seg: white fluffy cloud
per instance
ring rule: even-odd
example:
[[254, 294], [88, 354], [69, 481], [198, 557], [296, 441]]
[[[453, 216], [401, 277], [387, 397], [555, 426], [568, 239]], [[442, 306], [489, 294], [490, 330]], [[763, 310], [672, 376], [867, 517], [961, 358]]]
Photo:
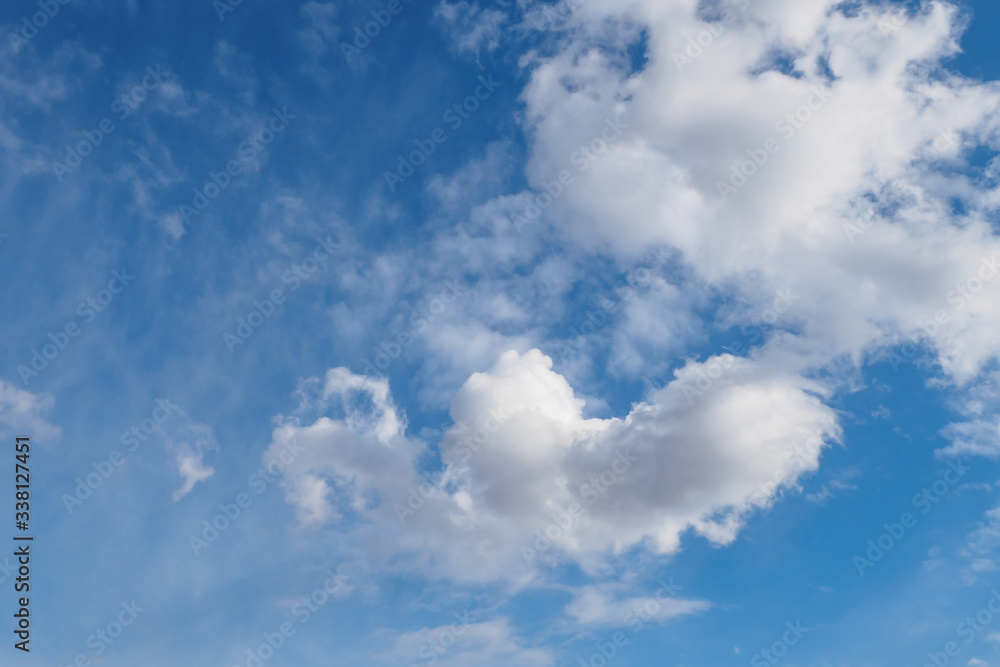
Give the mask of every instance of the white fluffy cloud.
[[[630, 303], [608, 328], [610, 370], [637, 374], [648, 351], [680, 350], [701, 330], [699, 309], [715, 295], [726, 303], [717, 316], [727, 327], [754, 323], [780, 293], [796, 295], [773, 335], [754, 350], [689, 362], [667, 383], [617, 418], [592, 419], [567, 379], [536, 349], [535, 319], [497, 294], [498, 310], [525, 324], [522, 338], [485, 322], [446, 323], [427, 342], [432, 368], [449, 369], [448, 381], [434, 386], [436, 398], [450, 392], [455, 379], [501, 355], [492, 370], [471, 374], [451, 400], [452, 422], [436, 447], [408, 433], [385, 382], [333, 369], [300, 415], [282, 420], [267, 456], [273, 458], [294, 442], [305, 451], [283, 471], [287, 498], [307, 523], [346, 525], [373, 557], [435, 576], [467, 580], [530, 582], [548, 565], [568, 558], [595, 572], [629, 546], [672, 554], [690, 532], [722, 545], [734, 540], [749, 513], [766, 506], [818, 467], [824, 445], [841, 438], [836, 416], [827, 403], [840, 378], [908, 341], [940, 365], [941, 379], [976, 397], [964, 411], [969, 420], [945, 431], [954, 444], [942, 454], [995, 453], [998, 404], [981, 386], [988, 363], [1000, 353], [999, 245], [993, 232], [1000, 161], [979, 169], [970, 161], [973, 150], [998, 148], [1000, 87], [960, 77], [940, 67], [956, 50], [962, 19], [948, 2], [929, 2], [909, 14], [896, 6], [770, 0], [705, 3], [694, 0], [564, 1], [566, 19], [525, 2], [523, 28], [562, 26], [562, 35], [520, 61], [527, 71], [522, 122], [530, 139], [527, 180], [540, 193], [566, 169], [574, 178], [519, 240], [530, 245], [538, 235], [633, 264], [654, 245], [675, 252], [684, 283], [658, 283]], [[523, 214], [529, 193], [496, 198], [476, 208], [482, 228], [496, 229], [498, 214]], [[509, 237], [468, 243], [481, 255], [505, 259], [516, 254]], [[641, 68], [628, 53], [641, 40], [647, 51]], [[580, 600], [567, 613], [614, 607], [614, 599], [589, 608]]]
[[[948, 381], [968, 389], [1000, 353], [1000, 265], [992, 221], [998, 209], [998, 159], [979, 169], [971, 163], [972, 150], [1000, 148], [1000, 86], [960, 77], [941, 68], [944, 59], [955, 54], [964, 19], [954, 5], [931, 1], [909, 14], [897, 5], [865, 5], [852, 9], [832, 1], [775, 0], [718, 2], [640, 0], [618, 1], [563, 2], [573, 8], [561, 48], [552, 55], [525, 59], [532, 76], [522, 95], [527, 129], [534, 142], [526, 173], [539, 191], [563, 169], [573, 170], [576, 181], [550, 206], [547, 216], [561, 234], [581, 244], [632, 258], [654, 243], [677, 248], [685, 266], [715, 292], [732, 296], [758, 310], [779, 289], [791, 288], [799, 296], [786, 353], [803, 372], [849, 361], [855, 366], [882, 356], [893, 346], [909, 341], [928, 350]], [[636, 71], [624, 53], [643, 36], [647, 50], [645, 67]], [[670, 322], [679, 318], [677, 308], [652, 308], [645, 318]], [[622, 330], [619, 358], [629, 364], [629, 342], [641, 333]], [[612, 119], [624, 126], [621, 137], [604, 133]]]
[[[371, 510], [373, 493], [388, 493], [412, 482], [414, 464], [420, 452], [418, 445], [404, 437], [405, 421], [397, 413], [385, 381], [354, 375], [342, 367], [329, 371], [316, 398], [317, 408], [342, 411], [342, 418], [321, 417], [311, 424], [303, 426], [297, 417], [288, 418], [274, 431], [272, 444], [265, 456], [267, 466], [279, 461], [284, 451], [296, 453], [283, 468], [288, 501], [296, 505], [304, 522], [321, 523], [341, 518], [341, 510], [349, 508], [364, 514]], [[303, 392], [313, 391], [308, 383]]]
[[526, 354], [506, 352], [490, 372], [472, 374], [451, 402], [453, 425], [445, 432], [439, 451], [441, 469], [429, 484], [419, 473], [438, 458], [425, 443], [405, 435], [405, 422], [392, 403], [386, 381], [354, 376], [344, 369], [332, 369], [311, 408], [340, 412], [338, 416], [323, 414], [307, 425], [294, 416], [283, 420], [264, 459], [271, 461], [292, 444], [303, 452], [284, 468], [283, 482], [288, 498], [306, 522], [331, 522], [349, 515], [361, 521], [360, 534], [385, 556], [409, 553], [411, 565], [433, 575], [478, 580], [509, 579], [526, 583], [552, 558], [572, 558], [591, 568], [627, 546], [645, 542], [662, 554], [678, 550], [682, 533], [692, 530], [721, 545], [735, 538], [746, 512], [769, 505], [781, 489], [794, 487], [799, 476], [816, 470], [823, 445], [840, 437], [836, 417], [820, 398], [823, 388], [791, 374], [770, 372], [758, 362], [727, 356], [685, 366], [671, 383], [619, 419], [586, 419], [583, 402], [545, 356], [534, 349]]

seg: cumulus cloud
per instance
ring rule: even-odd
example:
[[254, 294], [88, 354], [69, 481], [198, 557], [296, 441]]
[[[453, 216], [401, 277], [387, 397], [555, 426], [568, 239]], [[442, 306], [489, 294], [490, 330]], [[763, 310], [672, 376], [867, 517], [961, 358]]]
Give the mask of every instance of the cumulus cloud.
[[301, 519], [307, 523], [321, 523], [341, 518], [341, 510], [352, 509], [363, 514], [371, 510], [374, 492], [388, 493], [409, 484], [413, 478], [413, 466], [421, 451], [419, 446], [405, 437], [405, 419], [398, 414], [390, 396], [387, 382], [352, 374], [347, 369], [337, 368], [329, 371], [316, 397], [310, 396], [311, 386], [304, 387], [303, 399], [316, 401], [310, 407], [338, 412], [341, 418], [320, 417], [312, 424], [302, 425], [298, 417], [285, 418], [274, 432], [271, 446], [265, 455], [265, 464], [270, 465], [281, 457], [283, 451], [293, 450], [300, 453], [284, 469], [284, 484], [288, 494], [286, 499], [297, 507]]
[[[995, 85], [967, 80], [939, 69], [938, 62], [955, 51], [961, 20], [953, 6], [931, 2], [910, 16], [874, 6], [850, 13], [832, 3], [755, 2], [741, 10], [733, 4], [728, 20], [698, 13], [699, 2], [634, 2], [581, 5], [567, 48], [536, 64], [523, 96], [534, 145], [527, 173], [539, 187], [583, 146], [599, 155], [551, 209], [552, 220], [578, 242], [631, 255], [656, 242], [679, 248], [686, 263], [719, 291], [739, 281], [743, 295], [754, 299], [790, 285], [802, 294], [803, 331], [820, 364], [845, 353], [861, 359], [866, 352], [910, 335], [935, 348], [945, 371], [960, 382], [968, 382], [998, 350], [993, 331], [1000, 310], [992, 277], [996, 244], [987, 215], [996, 207], [996, 179], [975, 180], [955, 172], [977, 145], [996, 146], [998, 90]], [[637, 73], [597, 42], [598, 25], [609, 19], [639, 21], [647, 28], [647, 66]], [[601, 141], [605, 121], [618, 116], [628, 128], [617, 142]], [[970, 201], [964, 214], [954, 213], [948, 201], [957, 194]], [[692, 48], [688, 37], [706, 38]]]
[[[623, 418], [589, 419], [583, 416], [584, 403], [540, 351], [506, 352], [489, 372], [473, 374], [456, 394], [450, 407], [454, 424], [445, 432], [436, 456], [428, 444], [405, 434], [405, 421], [391, 401], [387, 381], [356, 376], [343, 369], [331, 369], [311, 408], [339, 411], [333, 418], [325, 414], [304, 425], [298, 417], [282, 418], [265, 459], [274, 458], [292, 442], [304, 451], [282, 473], [286, 497], [306, 522], [323, 523], [351, 515], [361, 521], [361, 533], [387, 556], [410, 552], [409, 564], [429, 574], [464, 579], [529, 581], [551, 558], [572, 559], [592, 567], [628, 546], [646, 544], [657, 553], [672, 553], [680, 547], [681, 535], [690, 529], [719, 545], [734, 540], [747, 513], [770, 505], [783, 489], [795, 488], [798, 478], [817, 469], [822, 447], [840, 437], [836, 417], [820, 398], [825, 388], [791, 374], [770, 372], [760, 363], [728, 356], [686, 365], [666, 387], [654, 393]], [[441, 468], [429, 481], [421, 477], [429, 465]]]
[[[440, 578], [531, 583], [552, 564], [572, 561], [594, 573], [631, 547], [673, 554], [690, 534], [722, 546], [735, 540], [747, 519], [817, 470], [823, 449], [842, 435], [829, 399], [847, 377], [874, 360], [904, 363], [897, 351], [904, 344], [935, 365], [938, 381], [977, 398], [944, 433], [951, 443], [940, 455], [996, 455], [999, 403], [979, 388], [1000, 350], [999, 244], [993, 231], [1000, 180], [1000, 161], [977, 167], [972, 154], [995, 155], [1000, 143], [1000, 86], [960, 77], [942, 66], [957, 51], [964, 19], [954, 4], [932, 1], [908, 10], [894, 5], [772, 0], [708, 3], [695, 0], [593, 0], [559, 3], [554, 13], [524, 2], [521, 29], [559, 29], [561, 33], [521, 59], [527, 77], [520, 120], [530, 143], [525, 175], [532, 190], [542, 192], [566, 170], [574, 176], [519, 239], [527, 247], [537, 236], [630, 265], [652, 247], [668, 247], [685, 282], [657, 282], [628, 304], [604, 334], [615, 343], [608, 369], [628, 375], [648, 371], [645, 358], [681, 350], [702, 330], [702, 311], [715, 295], [728, 304], [717, 320], [728, 326], [753, 325], [781, 293], [795, 294], [795, 304], [757, 347], [687, 362], [662, 386], [616, 417], [594, 419], [571, 384], [539, 350], [532, 315], [498, 300], [518, 328], [449, 320], [427, 339], [428, 367], [449, 370], [448, 382], [433, 386], [436, 400], [449, 395], [452, 424], [435, 443], [411, 435], [384, 379], [361, 378], [337, 368], [315, 384], [303, 413], [281, 418], [267, 457], [297, 442], [305, 452], [284, 470], [282, 485], [303, 522], [319, 527], [337, 523], [363, 543], [372, 558]], [[593, 588], [576, 596], [565, 613], [578, 621], [606, 622], [638, 597]], [[537, 198], [525, 192], [496, 197], [473, 210], [473, 224], [495, 230]], [[516, 254], [508, 238], [469, 239], [456, 234], [438, 239], [502, 263]], [[431, 191], [446, 208], [455, 207], [466, 184], [484, 180], [473, 171], [463, 180], [432, 179]], [[482, 10], [464, 2], [440, 5], [438, 18], [454, 24]], [[492, 49], [485, 29], [460, 49]], [[814, 501], [850, 484], [832, 481]]]
[[[868, 361], [888, 361], [895, 367], [918, 358], [941, 370], [941, 382], [972, 393], [1000, 352], [1000, 289], [997, 239], [992, 227], [999, 201], [1000, 86], [951, 73], [944, 65], [956, 52], [967, 17], [952, 3], [933, 1], [908, 9], [890, 3], [847, 5], [830, 0], [745, 2], [605, 1], [558, 3], [560, 21], [540, 20], [539, 7], [530, 4], [522, 28], [561, 29], [562, 39], [544, 56], [532, 52], [522, 60], [531, 77], [522, 93], [525, 132], [531, 139], [526, 175], [538, 193], [565, 168], [576, 180], [547, 208], [545, 218], [556, 234], [584, 247], [631, 259], [653, 244], [677, 249], [681, 262], [706, 289], [750, 305], [747, 312], [759, 311], [778, 289], [792, 289], [799, 297], [793, 320], [795, 338], [786, 338], [785, 360], [803, 370], [860, 368]], [[690, 311], [678, 302], [650, 303], [616, 330], [615, 364], [623, 370], [639, 368], [650, 337], [669, 338]], [[943, 454], [995, 454], [999, 405], [995, 395], [964, 423], [945, 432], [954, 443]], [[493, 202], [512, 216], [524, 210], [512, 197]], [[628, 53], [645, 49], [641, 67]], [[978, 152], [991, 156], [982, 167], [973, 156]]]

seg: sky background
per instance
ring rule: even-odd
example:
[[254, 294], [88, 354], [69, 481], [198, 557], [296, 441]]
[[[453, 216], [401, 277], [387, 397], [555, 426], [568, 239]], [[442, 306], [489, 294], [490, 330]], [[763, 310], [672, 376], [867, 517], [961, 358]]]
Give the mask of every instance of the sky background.
[[[1000, 66], [996, 3], [793, 0], [559, 0], [264, 3], [46, 0], [6, 3], [0, 10], [0, 208], [0, 434], [9, 444], [0, 472], [13, 479], [15, 435], [32, 437], [32, 652], [3, 645], [1, 663], [32, 665], [399, 665], [870, 667], [937, 664], [1000, 667], [1000, 616], [987, 608], [1000, 583], [1000, 239]], [[15, 611], [10, 557], [0, 557], [0, 608]], [[260, 649], [286, 622], [295, 631], [275, 650]], [[112, 641], [123, 606], [143, 611]]]

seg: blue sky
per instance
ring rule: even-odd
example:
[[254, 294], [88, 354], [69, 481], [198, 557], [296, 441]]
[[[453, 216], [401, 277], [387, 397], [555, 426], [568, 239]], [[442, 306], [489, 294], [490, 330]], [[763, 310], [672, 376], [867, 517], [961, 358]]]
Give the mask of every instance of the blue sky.
[[[535, 667], [626, 665], [842, 667], [1000, 665], [1000, 504], [1000, 290], [997, 234], [1000, 131], [996, 5], [985, 2], [833, 2], [829, 0], [617, 0], [262, 3], [47, 0], [4, 5], [0, 62], [0, 309], [0, 431], [32, 438], [32, 652], [3, 647], [3, 665], [513, 665]], [[0, 558], [4, 610], [15, 605], [10, 562]], [[13, 477], [13, 447], [0, 468]]]

